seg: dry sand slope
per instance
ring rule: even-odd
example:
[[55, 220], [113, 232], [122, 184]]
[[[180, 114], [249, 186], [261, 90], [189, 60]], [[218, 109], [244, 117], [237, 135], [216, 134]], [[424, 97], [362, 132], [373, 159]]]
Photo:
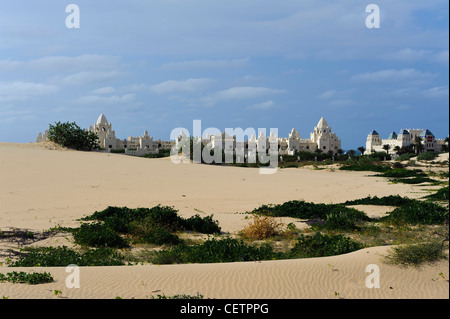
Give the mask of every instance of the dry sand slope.
[[[417, 187], [401, 184], [389, 184], [384, 178], [366, 177], [366, 172], [321, 171], [304, 169], [283, 169], [272, 175], [260, 175], [256, 169], [185, 164], [176, 165], [167, 159], [144, 159], [115, 154], [78, 152], [66, 150], [54, 150], [35, 144], [16, 144], [0, 143], [0, 228], [17, 227], [43, 231], [56, 225], [75, 226], [80, 224], [74, 220], [110, 206], [149, 207], [159, 204], [173, 206], [184, 216], [214, 214], [224, 232], [234, 232], [243, 228], [247, 223], [242, 213], [264, 204], [279, 203], [295, 199], [327, 203], [336, 203], [372, 195], [382, 196], [396, 194], [417, 197], [424, 195]], [[117, 296], [125, 298], [144, 298], [161, 293], [171, 295], [180, 293], [191, 294], [201, 293], [208, 298], [449, 298], [448, 282], [438, 275], [442, 272], [448, 280], [448, 260], [419, 270], [405, 269], [382, 264], [379, 257], [385, 253], [386, 247], [375, 247], [340, 256], [315, 259], [220, 264], [114, 267], [90, 267], [81, 269], [81, 289], [65, 289], [65, 268], [48, 268], [40, 270], [50, 271], [56, 279], [54, 283], [35, 286], [0, 283], [0, 295], [16, 298], [55, 298], [50, 290], [61, 290], [66, 298], [113, 298]], [[370, 264], [380, 265], [381, 289], [366, 289], [366, 267]], [[12, 268], [0, 267], [0, 272], [7, 273]]]

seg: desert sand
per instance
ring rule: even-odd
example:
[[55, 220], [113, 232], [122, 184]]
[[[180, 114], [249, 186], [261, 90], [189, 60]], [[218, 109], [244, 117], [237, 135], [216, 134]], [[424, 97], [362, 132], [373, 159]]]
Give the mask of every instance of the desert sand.
[[[80, 225], [78, 219], [110, 206], [151, 207], [160, 204], [175, 207], [183, 217], [199, 214], [203, 216], [214, 214], [224, 232], [235, 233], [248, 224], [246, 212], [265, 204], [276, 204], [298, 199], [320, 203], [338, 203], [371, 195], [383, 196], [394, 194], [416, 198], [423, 196], [426, 190], [417, 186], [389, 183], [385, 178], [367, 177], [368, 172], [347, 172], [335, 170], [281, 169], [272, 175], [260, 175], [258, 169], [171, 163], [170, 159], [147, 159], [115, 154], [66, 150], [43, 143], [22, 144], [0, 143], [0, 230], [15, 227], [42, 231], [58, 225], [72, 227]], [[65, 283], [67, 275], [64, 268], [14, 268], [15, 271], [50, 271], [56, 282], [34, 286], [5, 283], [0, 283], [0, 295], [12, 298], [56, 298], [52, 291], [61, 289], [64, 298], [150, 298], [159, 294], [201, 294], [206, 298], [240, 298], [244, 299], [277, 298], [297, 299], [368, 298], [449, 298], [449, 260], [414, 269], [384, 264], [380, 260], [390, 247], [373, 247], [344, 255], [320, 258], [238, 263], [173, 265], [148, 265], [113, 267], [81, 267], [81, 288], [67, 289]], [[366, 288], [366, 266], [376, 264], [380, 267], [381, 288]], [[391, 208], [367, 207], [366, 214], [378, 216]], [[67, 244], [64, 238], [52, 239], [52, 244]], [[0, 273], [11, 271], [4, 263], [0, 268]]]

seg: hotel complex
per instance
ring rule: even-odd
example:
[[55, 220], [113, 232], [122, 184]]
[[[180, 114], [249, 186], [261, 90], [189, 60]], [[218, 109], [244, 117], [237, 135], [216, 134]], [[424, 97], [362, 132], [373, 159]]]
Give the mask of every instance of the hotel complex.
[[[315, 152], [320, 152], [337, 155], [341, 149], [341, 141], [328, 124], [326, 120], [322, 117], [308, 139], [303, 139], [294, 127], [288, 137], [279, 137], [273, 132], [267, 137], [261, 132], [257, 138], [253, 133], [245, 142], [237, 139], [236, 135], [231, 136], [225, 133], [203, 137], [195, 137], [205, 145], [210, 145], [211, 149], [219, 149], [227, 153], [240, 154], [261, 153], [265, 153], [269, 150], [278, 150], [279, 155], [293, 155], [300, 151]], [[155, 154], [162, 150], [169, 150], [175, 147], [179, 149], [183, 140], [190, 138], [181, 133], [174, 141], [160, 140], [154, 140], [146, 130], [142, 136], [128, 138], [123, 140], [116, 138], [115, 132], [103, 113], [101, 114], [95, 123], [89, 127], [89, 131], [98, 134], [100, 148], [106, 151], [119, 150], [124, 150], [125, 154], [140, 156], [148, 154]], [[367, 138], [365, 155], [377, 152], [385, 152], [394, 151], [398, 145], [399, 148], [412, 146], [415, 142], [416, 136], [422, 139], [423, 151], [440, 151], [446, 141], [437, 138], [428, 130], [416, 129], [402, 129], [399, 134], [392, 132], [387, 139], [381, 139], [377, 131], [372, 131]], [[47, 141], [48, 130], [44, 134], [39, 133], [36, 142]], [[389, 145], [388, 151], [384, 148]]]
[[[417, 137], [421, 137], [422, 148], [422, 152], [431, 151], [437, 152], [441, 151], [442, 147], [445, 143], [445, 141], [441, 139], [436, 139], [433, 133], [431, 133], [428, 129], [424, 130], [420, 129], [402, 129], [399, 133], [393, 132], [389, 135], [387, 139], [381, 139], [377, 131], [372, 131], [367, 138], [365, 154], [370, 154], [376, 152], [386, 152], [393, 151], [397, 147], [401, 148], [414, 146]], [[388, 150], [385, 149], [385, 145], [389, 145]]]

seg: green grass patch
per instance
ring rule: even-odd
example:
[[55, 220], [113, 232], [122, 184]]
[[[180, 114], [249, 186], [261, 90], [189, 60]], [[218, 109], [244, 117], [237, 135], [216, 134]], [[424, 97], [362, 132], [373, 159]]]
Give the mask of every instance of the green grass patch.
[[200, 217], [198, 214], [186, 219], [179, 216], [177, 210], [171, 207], [158, 205], [152, 208], [140, 208], [132, 209], [125, 207], [108, 207], [102, 211], [97, 211], [81, 220], [88, 221], [96, 221], [96, 223], [90, 224], [84, 224], [77, 229], [73, 230], [75, 242], [79, 244], [94, 247], [109, 247], [122, 248], [127, 247], [130, 243], [147, 243], [160, 245], [165, 244], [170, 244], [175, 245], [182, 242], [180, 238], [173, 233], [179, 231], [191, 231], [209, 234], [220, 233], [221, 229], [216, 220], [213, 220], [213, 216]]
[[357, 164], [353, 164], [345, 165], [339, 168], [340, 170], [359, 171], [384, 172], [391, 170], [390, 166], [384, 165], [380, 165], [369, 163], [355, 163]]
[[20, 283], [24, 283], [34, 285], [53, 282], [54, 280], [51, 274], [47, 272], [39, 273], [14, 272], [10, 272], [6, 274], [0, 274], [0, 282]]
[[218, 240], [212, 238], [199, 245], [188, 246], [184, 244], [177, 245], [166, 250], [158, 251], [152, 259], [151, 262], [155, 264], [175, 264], [198, 263], [211, 263], [234, 262], [253, 261], [277, 259], [279, 255], [273, 251], [270, 245], [266, 244], [260, 247], [256, 247], [245, 243], [241, 240], [229, 238]]
[[425, 152], [417, 156], [417, 160], [424, 161], [430, 161], [436, 159], [439, 155], [439, 153], [433, 152]]
[[363, 248], [362, 244], [352, 240], [342, 235], [323, 235], [318, 232], [311, 236], [307, 236], [301, 235], [288, 255], [292, 258], [303, 258], [320, 257], [331, 256], [349, 253]]
[[108, 248], [89, 249], [83, 253], [78, 252], [65, 246], [61, 247], [52, 247], [30, 248], [26, 248], [22, 250], [23, 254], [18, 260], [12, 263], [9, 267], [65, 267], [71, 264], [75, 264], [78, 266], [111, 266], [124, 265], [122, 256], [115, 250]]
[[385, 256], [385, 261], [393, 264], [407, 266], [412, 266], [416, 267], [421, 265], [425, 263], [431, 263], [446, 258], [447, 256], [444, 250], [445, 248], [444, 244], [439, 241], [432, 241], [428, 242], [404, 245], [393, 247], [387, 256]]
[[449, 186], [446, 186], [441, 188], [434, 193], [426, 196], [423, 198], [428, 199], [434, 201], [449, 201], [449, 196], [450, 198], [449, 191]]

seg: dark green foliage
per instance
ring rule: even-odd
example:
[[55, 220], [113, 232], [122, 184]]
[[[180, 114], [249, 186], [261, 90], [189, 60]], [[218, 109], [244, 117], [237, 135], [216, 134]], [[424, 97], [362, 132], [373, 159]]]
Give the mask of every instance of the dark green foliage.
[[392, 179], [392, 182], [408, 184], [416, 184], [427, 183], [437, 184], [441, 183], [437, 181], [428, 177], [424, 177], [418, 176], [420, 177], [406, 178], [402, 178]]
[[438, 157], [439, 153], [433, 152], [425, 152], [417, 156], [417, 160], [426, 161], [434, 160], [434, 159]]
[[302, 219], [320, 219], [326, 223], [318, 223], [314, 226], [319, 229], [336, 230], [353, 230], [358, 229], [356, 225], [358, 222], [371, 220], [365, 213], [352, 208], [345, 207], [344, 205], [332, 204], [318, 204], [301, 201], [290, 201], [279, 205], [271, 205], [273, 206], [264, 205], [252, 211], [254, 214], [276, 217], [292, 217]]
[[449, 186], [447, 186], [442, 188], [441, 188], [434, 193], [426, 196], [424, 198], [432, 200], [441, 201], [449, 201]]
[[[211, 215], [203, 218], [197, 215], [187, 219], [180, 217], [175, 209], [171, 207], [158, 205], [152, 208], [140, 208], [132, 209], [125, 207], [108, 207], [104, 210], [99, 212], [97, 211], [90, 216], [84, 218], [83, 220], [95, 220], [103, 222], [103, 224], [93, 224], [96, 226], [88, 226], [82, 225], [74, 234], [75, 239], [78, 243], [95, 247], [103, 245], [110, 247], [126, 247], [126, 243], [119, 235], [131, 235], [130, 240], [138, 243], [167, 244], [177, 244], [181, 242], [178, 236], [170, 233], [176, 231], [189, 230], [209, 234], [220, 233], [221, 229], [218, 225], [218, 222], [213, 220]], [[85, 227], [85, 233], [81, 228]]]
[[376, 196], [373, 197], [369, 196], [365, 198], [350, 201], [346, 201], [343, 205], [369, 205], [392, 206], [399, 206], [416, 201], [414, 199], [410, 199], [406, 197], [402, 197], [399, 195], [390, 195], [388, 196], [382, 197], [380, 198]]
[[24, 254], [15, 262], [10, 265], [10, 267], [65, 267], [71, 264], [74, 264], [78, 266], [102, 266], [123, 265], [122, 258], [116, 251], [108, 248], [101, 248], [89, 250], [82, 254], [79, 253], [65, 246], [60, 247], [27, 248], [23, 250]]
[[413, 170], [399, 168], [395, 169], [389, 170], [381, 174], [375, 176], [377, 176], [397, 178], [418, 177], [423, 177], [427, 176], [423, 171], [418, 169]]
[[183, 226], [185, 229], [201, 233], [210, 234], [220, 233], [221, 229], [218, 225], [218, 221], [214, 221], [212, 216], [213, 215], [202, 218], [197, 214], [183, 221]]
[[268, 244], [261, 247], [256, 247], [246, 244], [241, 240], [229, 238], [219, 240], [211, 239], [199, 245], [189, 246], [182, 244], [172, 247], [170, 249], [157, 252], [152, 262], [156, 264], [191, 263], [209, 263], [232, 262], [245, 261], [266, 260], [275, 259], [277, 255]]
[[330, 230], [334, 230], [351, 231], [359, 229], [357, 223], [364, 220], [368, 220], [367, 216], [361, 212], [355, 209], [350, 209], [346, 209], [341, 211], [337, 210], [329, 214], [327, 214], [326, 219], [324, 224], [320, 223], [316, 224], [316, 229]]
[[419, 224], [428, 225], [434, 225], [443, 224], [449, 217], [449, 213], [448, 209], [434, 203], [430, 202], [421, 202], [417, 200], [405, 204], [397, 208], [391, 212], [386, 216], [380, 219], [381, 221], [385, 221], [389, 223], [396, 224], [411, 224], [415, 225]]
[[47, 272], [41, 273], [36, 273], [14, 272], [10, 272], [5, 275], [0, 273], [0, 283], [2, 282], [19, 283], [24, 283], [32, 285], [47, 283], [53, 282], [54, 280], [51, 274]]
[[340, 170], [360, 171], [364, 171], [381, 172], [385, 172], [391, 169], [390, 168], [389, 166], [373, 164], [371, 163], [365, 163], [363, 164], [353, 164], [347, 165], [340, 167]]
[[99, 148], [98, 141], [98, 136], [94, 132], [90, 132], [80, 128], [75, 122], [71, 123], [69, 122], [63, 123], [59, 122], [55, 122], [55, 125], [50, 124], [48, 132], [48, 139], [62, 146], [78, 150], [89, 151]]
[[412, 158], [417, 156], [417, 154], [413, 153], [406, 153], [399, 155], [396, 159], [396, 161], [403, 161], [410, 160]]
[[124, 248], [128, 246], [126, 242], [114, 229], [110, 227], [106, 224], [96, 223], [91, 224], [83, 224], [73, 233], [74, 239], [77, 244], [82, 245], [93, 247], [105, 247], [120, 248]]
[[393, 248], [388, 256], [386, 256], [386, 260], [391, 263], [396, 264], [407, 266], [419, 266], [427, 262], [434, 262], [447, 257], [445, 251], [445, 247], [443, 243], [438, 241], [427, 242], [407, 245], [397, 246]]
[[362, 244], [361, 244], [341, 235], [332, 235], [334, 236], [323, 235], [318, 232], [312, 236], [307, 236], [301, 235], [301, 236], [296, 243], [290, 253], [291, 258], [303, 258], [320, 257], [338, 255], [355, 251], [363, 248]]
[[170, 149], [168, 150], [159, 150], [159, 152], [155, 154], [146, 154], [140, 157], [149, 158], [162, 158], [169, 157], [171, 155], [171, 151]]
[[344, 205], [374, 205], [397, 206], [398, 207], [380, 220], [395, 224], [443, 224], [448, 219], [449, 213], [448, 209], [432, 202], [406, 198], [398, 195], [391, 195], [389, 196], [379, 198], [375, 196], [373, 197], [368, 196], [368, 197], [362, 199], [344, 202]]

